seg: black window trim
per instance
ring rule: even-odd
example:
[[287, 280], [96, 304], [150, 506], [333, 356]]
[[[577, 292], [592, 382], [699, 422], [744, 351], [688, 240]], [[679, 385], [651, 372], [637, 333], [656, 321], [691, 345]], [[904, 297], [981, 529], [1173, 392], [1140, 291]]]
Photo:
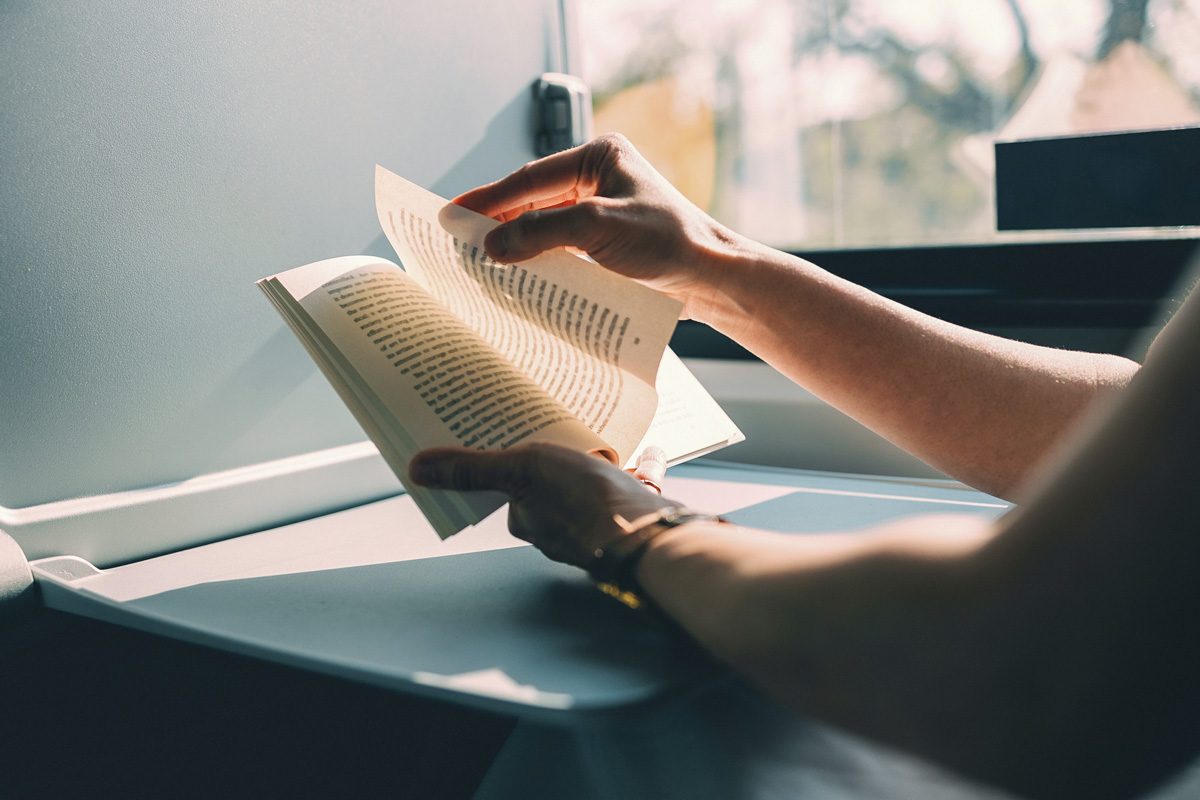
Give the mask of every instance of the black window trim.
[[[799, 251], [795, 254], [847, 279], [925, 313], [964, 326], [981, 329], [1084, 328], [1122, 329], [1131, 341], [1147, 326], [1163, 321], [1164, 301], [1175, 291], [1194, 256], [1200, 256], [1200, 237], [1071, 241], [1006, 242], [985, 244]], [[680, 324], [670, 344], [683, 357], [754, 359], [752, 354], [705, 325], [689, 321]]]

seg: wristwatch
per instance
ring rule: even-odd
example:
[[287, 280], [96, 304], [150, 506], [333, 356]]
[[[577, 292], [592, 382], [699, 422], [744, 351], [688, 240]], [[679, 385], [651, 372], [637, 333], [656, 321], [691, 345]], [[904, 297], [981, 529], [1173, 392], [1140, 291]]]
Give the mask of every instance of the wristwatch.
[[723, 523], [727, 521], [719, 516], [691, 511], [683, 507], [669, 506], [661, 510], [632, 530], [619, 535], [604, 545], [595, 549], [587, 570], [601, 592], [636, 610], [650, 610], [652, 606], [636, 578], [636, 570], [651, 541], [666, 531], [689, 522], [701, 520]]

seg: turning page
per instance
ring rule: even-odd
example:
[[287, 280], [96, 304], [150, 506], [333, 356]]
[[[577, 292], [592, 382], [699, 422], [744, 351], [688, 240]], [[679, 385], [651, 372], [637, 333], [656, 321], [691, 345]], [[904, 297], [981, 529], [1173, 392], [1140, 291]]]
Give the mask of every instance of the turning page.
[[378, 166], [376, 170], [376, 202], [381, 225], [407, 272], [443, 304], [600, 436], [619, 454], [621, 464], [629, 461], [653, 418], [658, 402], [655, 384], [660, 362], [681, 310], [679, 302], [560, 249], [514, 265], [499, 264], [485, 254], [481, 241], [497, 222], [451, 203]]
[[[578, 450], [599, 452], [616, 461], [616, 453], [556, 400], [523, 374], [392, 262], [368, 257], [348, 257], [310, 264], [259, 282], [403, 483], [413, 454], [431, 446], [455, 446], [502, 449], [524, 441], [548, 441]], [[407, 486], [410, 495], [443, 538], [483, 519], [505, 501], [501, 494], [488, 492], [450, 492]]]
[[[284, 272], [258, 282], [403, 482], [411, 456], [423, 448], [446, 445], [501, 450], [526, 441], [545, 441], [600, 454], [619, 465], [630, 466], [643, 446], [654, 443], [666, 451], [669, 465], [741, 440], [742, 434], [667, 346], [681, 308], [680, 303], [561, 249], [515, 265], [498, 265], [483, 252], [482, 238], [498, 223], [453, 204], [377, 166], [376, 195], [379, 220], [406, 269], [383, 259], [361, 256], [327, 260]], [[411, 487], [411, 496], [443, 538], [480, 520], [504, 501], [498, 493], [445, 492]]]

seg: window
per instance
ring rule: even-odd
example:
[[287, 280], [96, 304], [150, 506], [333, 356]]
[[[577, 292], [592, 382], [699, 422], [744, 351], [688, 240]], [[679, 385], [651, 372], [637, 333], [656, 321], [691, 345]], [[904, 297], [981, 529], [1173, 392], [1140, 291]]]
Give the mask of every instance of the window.
[[624, 132], [687, 196], [735, 229], [762, 241], [794, 250], [901, 247], [1075, 238], [1137, 238], [1196, 236], [1196, 229], [996, 234], [992, 144], [998, 139], [1200, 124], [1200, 0], [725, 0], [608, 0], [578, 3], [584, 74], [594, 93], [596, 130]]

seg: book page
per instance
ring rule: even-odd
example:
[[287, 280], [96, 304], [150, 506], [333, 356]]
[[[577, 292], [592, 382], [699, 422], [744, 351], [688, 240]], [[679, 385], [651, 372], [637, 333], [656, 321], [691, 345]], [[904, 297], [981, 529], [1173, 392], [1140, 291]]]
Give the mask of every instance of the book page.
[[[549, 441], [579, 450], [597, 452], [616, 462], [617, 454], [546, 391], [529, 379], [395, 265], [375, 258], [340, 258], [289, 271], [266, 281], [295, 302], [290, 311], [301, 338], [404, 484], [409, 460], [419, 450], [436, 446], [458, 446], [481, 449], [504, 449], [525, 441]], [[503, 503], [504, 497], [487, 493], [457, 493], [407, 487], [443, 537], [479, 520]]]
[[744, 440], [744, 435], [677, 355], [668, 347], [660, 365], [656, 383], [659, 395], [659, 402], [653, 421], [625, 467], [634, 469], [638, 457], [644, 448], [653, 445], [660, 447], [668, 454], [668, 467]]
[[450, 203], [377, 166], [376, 197], [380, 223], [410, 276], [615, 449], [623, 462], [631, 457], [653, 416], [658, 401], [654, 386], [659, 364], [681, 308], [676, 301], [559, 249], [513, 266], [498, 264], [484, 253], [481, 240], [496, 222]]

